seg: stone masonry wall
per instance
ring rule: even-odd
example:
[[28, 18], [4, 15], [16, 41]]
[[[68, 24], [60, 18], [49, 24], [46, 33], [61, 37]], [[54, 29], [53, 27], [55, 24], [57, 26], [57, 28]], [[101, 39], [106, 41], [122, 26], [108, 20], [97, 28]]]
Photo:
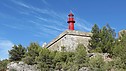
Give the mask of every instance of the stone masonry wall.
[[[76, 31], [68, 31], [70, 30], [66, 31], [59, 35], [60, 37], [57, 37], [61, 39], [58, 40], [57, 38], [50, 43], [52, 43], [51, 46], [47, 47], [51, 50], [55, 50], [60, 51], [62, 50], [61, 46], [62, 48], [64, 45], [65, 49], [63, 50], [70, 51], [74, 51], [78, 45], [79, 44], [83, 44], [86, 48], [88, 45], [89, 41], [91, 34], [92, 33], [88, 33]], [[62, 36], [60, 36], [61, 34]]]

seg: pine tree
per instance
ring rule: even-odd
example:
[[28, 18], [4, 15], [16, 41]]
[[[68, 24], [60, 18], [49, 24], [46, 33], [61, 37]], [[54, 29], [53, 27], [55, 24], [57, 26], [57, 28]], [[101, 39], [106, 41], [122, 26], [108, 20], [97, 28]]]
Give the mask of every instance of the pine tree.
[[91, 36], [91, 40], [89, 42], [89, 47], [90, 49], [94, 49], [98, 47], [99, 44], [98, 43], [100, 42], [99, 37], [100, 30], [97, 24], [95, 24], [92, 28], [91, 33], [94, 35]]
[[52, 51], [48, 51], [50, 50], [46, 48], [42, 48], [40, 52], [39, 51], [39, 55], [40, 56], [36, 57], [36, 61], [38, 65], [38, 67], [39, 67], [41, 71], [48, 71], [52, 69], [53, 69], [54, 66], [53, 61], [55, 54], [55, 52], [54, 51], [50, 52]]
[[85, 64], [89, 61], [88, 60], [86, 49], [83, 44], [79, 44], [76, 50], [75, 55], [75, 64], [77, 64], [80, 69], [80, 67], [84, 67], [88, 64]]
[[115, 39], [115, 32], [108, 24], [101, 29], [100, 30], [96, 24], [95, 24], [93, 28], [92, 27], [92, 31], [91, 31], [93, 35], [91, 36], [91, 40], [89, 42], [89, 46], [93, 52], [98, 52], [102, 53], [103, 52], [104, 53], [109, 52], [107, 53], [112, 53], [112, 49], [114, 45]]
[[19, 46], [15, 45], [12, 47], [12, 50], [8, 51], [9, 53], [10, 58], [9, 56], [10, 61], [20, 61], [23, 57], [24, 59], [24, 54], [26, 53], [26, 49], [21, 45], [17, 45]]
[[119, 40], [121, 41], [117, 41], [115, 44], [113, 51], [113, 57], [115, 60], [119, 60], [113, 63], [114, 67], [120, 69], [121, 68], [126, 70], [126, 35], [123, 35], [122, 37], [117, 40]]
[[30, 65], [36, 64], [35, 59], [38, 55], [39, 57], [39, 53], [41, 46], [40, 48], [39, 44], [35, 43], [31, 43], [30, 46], [27, 47], [27, 51], [25, 55], [27, 57], [23, 58], [23, 60], [24, 62]]
[[97, 57], [93, 57], [89, 60], [89, 64], [88, 64], [90, 68], [91, 71], [108, 71], [106, 70], [104, 65], [105, 65], [104, 59], [100, 56], [95, 56]]
[[112, 53], [112, 48], [114, 47], [115, 37], [115, 31], [114, 33], [113, 29], [110, 28], [112, 27], [105, 26], [101, 29], [100, 36], [100, 40], [101, 38], [99, 47], [101, 47], [102, 52], [105, 53]]

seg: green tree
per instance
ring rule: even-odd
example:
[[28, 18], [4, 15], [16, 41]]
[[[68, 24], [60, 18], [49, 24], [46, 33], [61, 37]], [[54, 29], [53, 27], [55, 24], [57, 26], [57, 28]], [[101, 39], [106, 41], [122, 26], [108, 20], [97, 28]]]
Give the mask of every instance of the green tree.
[[85, 66], [87, 66], [88, 60], [86, 49], [83, 44], [79, 44], [76, 50], [75, 55], [75, 64], [79, 65], [78, 66], [78, 68]]
[[64, 69], [62, 70], [67, 71], [70, 69], [70, 70], [73, 69], [73, 65], [75, 65], [74, 61], [75, 59], [75, 53], [73, 52], [57, 52], [53, 60], [54, 66], [55, 64], [55, 69], [58, 70]]
[[39, 56], [39, 54], [41, 47], [40, 48], [39, 44], [35, 43], [31, 43], [30, 46], [27, 47], [27, 51], [25, 55], [25, 58], [23, 58], [23, 61], [28, 64], [31, 65], [36, 64], [35, 58], [38, 56]]
[[20, 61], [23, 57], [24, 59], [24, 54], [26, 53], [26, 49], [21, 45], [16, 46], [18, 45], [14, 45], [11, 50], [7, 51], [9, 52], [9, 57], [10, 61]]
[[57, 52], [53, 60], [55, 65], [55, 69], [58, 70], [60, 70], [61, 71], [62, 67], [63, 68], [62, 64], [63, 66], [63, 63], [65, 63], [67, 59], [67, 52]]
[[54, 60], [54, 61], [59, 62], [66, 62], [67, 58], [67, 52], [57, 52], [55, 57]]
[[110, 27], [109, 28], [105, 26], [101, 29], [100, 36], [100, 42], [98, 43], [100, 43], [99, 47], [100, 47], [103, 53], [112, 53], [112, 49], [114, 46], [115, 38], [114, 33], [116, 33], [112, 31]]
[[111, 34], [114, 39], [116, 36], [115, 29], [111, 28], [109, 24], [106, 24], [106, 26], [109, 32], [109, 34]]
[[104, 62], [102, 57], [101, 56], [97, 56], [92, 58], [89, 60], [89, 66], [91, 70], [92, 71], [106, 71], [106, 69], [104, 69], [105, 62]]
[[92, 29], [92, 31], [91, 31], [93, 35], [91, 36], [91, 40], [89, 42], [89, 47], [91, 48], [91, 52], [95, 52], [106, 53], [110, 53], [111, 55], [112, 51], [113, 47], [114, 47], [115, 41], [115, 32], [108, 24], [101, 29], [99, 31], [98, 25], [97, 27], [96, 23]]
[[50, 51], [46, 48], [42, 48], [40, 52], [39, 51], [39, 55], [36, 59], [36, 61], [40, 70], [43, 71], [48, 71], [52, 69], [54, 69], [54, 65], [53, 60], [55, 56], [56, 52], [52, 51]]
[[91, 40], [89, 42], [89, 47], [90, 49], [94, 49], [98, 47], [98, 44], [100, 41], [99, 37], [100, 38], [99, 36], [100, 30], [97, 24], [93, 24], [95, 25], [92, 27], [91, 33], [94, 35], [91, 36]]
[[[115, 61], [113, 66], [116, 66], [116, 68], [120, 69], [121, 68], [126, 70], [126, 35], [123, 36], [121, 38], [118, 39], [113, 50], [113, 58], [116, 59], [116, 62]], [[117, 61], [117, 60], [119, 60]], [[118, 62], [118, 61], [120, 61]], [[115, 65], [115, 64], [117, 64]]]

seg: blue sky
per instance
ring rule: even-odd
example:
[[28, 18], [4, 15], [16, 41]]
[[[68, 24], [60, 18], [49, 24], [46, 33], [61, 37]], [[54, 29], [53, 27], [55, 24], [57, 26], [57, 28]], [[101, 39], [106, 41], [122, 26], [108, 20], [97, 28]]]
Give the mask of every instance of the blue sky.
[[92, 29], [91, 28], [95, 23], [99, 25], [99, 27], [105, 26], [107, 22], [111, 27], [115, 29], [117, 33], [121, 30], [124, 29], [126, 29], [126, 0], [0, 0], [0, 59], [3, 59], [8, 58], [8, 50], [10, 50], [13, 45], [16, 44], [16, 45], [21, 44], [24, 46], [28, 46], [31, 42], [37, 42], [41, 45], [45, 42], [49, 42], [52, 40], [62, 32], [68, 29], [67, 18], [67, 16], [71, 10], [74, 13], [76, 22], [75, 25], [75, 30], [84, 31], [84, 32], [88, 32]]

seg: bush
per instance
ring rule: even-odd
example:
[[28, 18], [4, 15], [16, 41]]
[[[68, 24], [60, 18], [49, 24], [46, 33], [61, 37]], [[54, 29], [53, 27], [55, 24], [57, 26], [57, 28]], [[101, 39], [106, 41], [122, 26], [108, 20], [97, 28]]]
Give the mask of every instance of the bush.
[[75, 55], [75, 63], [79, 65], [79, 67], [87, 66], [88, 59], [86, 49], [84, 46], [85, 45], [79, 44], [76, 50]]
[[7, 60], [4, 60], [0, 61], [0, 71], [6, 71], [7, 67], [7, 65], [9, 62], [9, 60], [5, 59]]
[[102, 57], [100, 56], [96, 56], [98, 57], [94, 57], [89, 60], [89, 66], [92, 71], [105, 71], [107, 70], [104, 70], [104, 66], [105, 62], [104, 62]]

